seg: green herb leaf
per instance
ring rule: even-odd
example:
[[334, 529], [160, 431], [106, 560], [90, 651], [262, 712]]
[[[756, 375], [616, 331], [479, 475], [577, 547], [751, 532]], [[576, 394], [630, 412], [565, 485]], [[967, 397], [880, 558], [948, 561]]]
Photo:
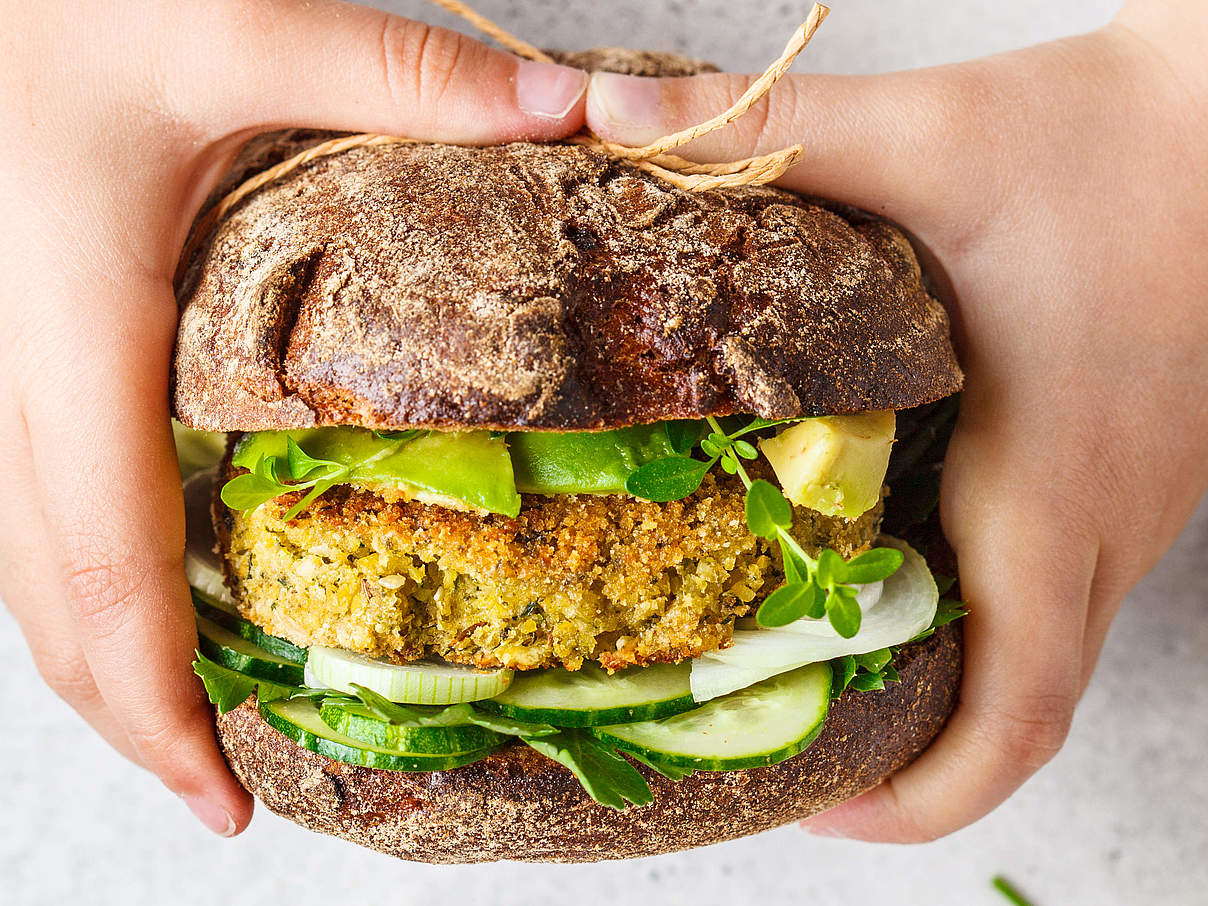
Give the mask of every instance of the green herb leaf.
[[512, 719], [479, 711], [469, 703], [461, 703], [447, 706], [434, 706], [412, 705], [392, 702], [374, 691], [358, 684], [353, 684], [356, 697], [374, 716], [398, 726], [421, 727], [454, 726], [473, 724], [507, 735], [540, 737], [557, 733], [558, 729], [547, 724]]
[[678, 781], [694, 773], [694, 769], [682, 767], [659, 760], [652, 755], [633, 752], [626, 753], [635, 760], [649, 767], [670, 780]]
[[712, 434], [700, 442], [701, 450], [709, 457], [715, 459], [721, 455], [728, 445], [727, 440], [724, 436], [716, 434]]
[[955, 584], [956, 580], [956, 576], [948, 576], [937, 574], [932, 575], [937, 586], [937, 590], [941, 596], [947, 593]]
[[687, 455], [700, 439], [703, 430], [702, 421], [677, 419], [664, 422], [664, 426], [671, 449], [678, 455]]
[[869, 550], [846, 562], [844, 582], [852, 584], [869, 584], [884, 580], [897, 571], [905, 560], [902, 552], [894, 548], [882, 547]]
[[[414, 440], [429, 433], [427, 430], [419, 429], [411, 429], [402, 431], [390, 432], [374, 431], [375, 436], [388, 441], [409, 441]], [[492, 436], [505, 436], [505, 432], [492, 432]]]
[[825, 600], [825, 608], [827, 616], [831, 625], [842, 638], [851, 638], [856, 635], [859, 630], [862, 619], [862, 614], [853, 590], [845, 586], [838, 586], [831, 589]]
[[757, 417], [743, 427], [740, 433], [744, 434], [749, 432], [792, 422], [797, 422], [805, 419], [797, 417], [770, 420]]
[[572, 772], [595, 801], [619, 811], [625, 808], [627, 802], [637, 806], [648, 805], [654, 798], [648, 785], [636, 768], [617, 753], [615, 747], [602, 742], [585, 731], [567, 729], [555, 734], [541, 737], [524, 737], [524, 741], [534, 749], [568, 768]]
[[885, 687], [885, 681], [883, 677], [878, 674], [868, 673], [859, 673], [851, 680], [850, 687], [858, 691], [882, 691]]
[[931, 628], [937, 628], [966, 616], [969, 612], [965, 602], [953, 599], [941, 599], [938, 604], [936, 614], [932, 621]]
[[290, 486], [283, 485], [254, 472], [237, 475], [225, 483], [220, 493], [221, 500], [228, 507], [235, 510], [252, 510], [266, 502], [292, 490]]
[[761, 479], [753, 482], [747, 492], [745, 503], [746, 520], [749, 529], [754, 535], [770, 540], [777, 538], [780, 529], [789, 530], [792, 525], [792, 507], [779, 488], [767, 481]]
[[871, 673], [879, 673], [891, 662], [893, 654], [890, 648], [884, 648], [879, 650], [862, 654], [854, 655], [856, 665]]
[[311, 504], [315, 499], [328, 490], [342, 479], [345, 473], [341, 473], [329, 478], [315, 482], [312, 489], [298, 500], [282, 517], [283, 521], [288, 522], [294, 518]]
[[840, 554], [828, 548], [820, 552], [815, 573], [817, 582], [821, 587], [829, 589], [846, 582], [846, 564]]
[[241, 705], [255, 692], [259, 701], [270, 701], [292, 697], [298, 690], [294, 687], [286, 686], [254, 678], [222, 666], [207, 658], [199, 652], [195, 652], [196, 658], [192, 665], [195, 674], [201, 678], [211, 703], [217, 707], [220, 714], [225, 714]]
[[778, 538], [782, 556], [783, 566], [787, 584], [794, 584], [807, 581], [811, 581], [809, 567], [799, 554], [786, 543], [783, 537]]
[[625, 487], [631, 495], [656, 502], [665, 502], [682, 499], [697, 490], [713, 462], [701, 462], [688, 457], [674, 456], [651, 461], [631, 473], [626, 480]]
[[754, 446], [745, 440], [735, 440], [733, 444], [733, 450], [739, 456], [748, 460], [755, 460], [758, 456], [758, 452]]
[[756, 614], [757, 623], [763, 627], [772, 628], [787, 625], [816, 610], [818, 599], [822, 597], [819, 588], [813, 583], [785, 584], [775, 591], [762, 602]]
[[938, 604], [936, 614], [930, 626], [910, 641], [915, 642], [924, 640], [933, 634], [937, 628], [968, 615], [967, 605], [963, 602], [953, 599], [941, 599]]
[[467, 718], [468, 722], [478, 725], [502, 734], [523, 737], [537, 737], [550, 736], [562, 732], [559, 728], [546, 724], [527, 721], [489, 713], [478, 710], [467, 704], [468, 713]]
[[351, 684], [358, 700], [375, 716], [396, 726], [413, 727], [447, 726], [465, 722], [461, 715], [448, 713], [450, 709], [436, 706], [407, 705], [393, 702], [373, 690], [358, 684]]
[[991, 878], [991, 884], [994, 889], [1005, 897], [1014, 906], [1034, 906], [1013, 884], [1004, 877], [999, 875]]
[[343, 471], [343, 466], [338, 462], [317, 459], [304, 452], [291, 436], [287, 435], [287, 460], [290, 477], [294, 480], [300, 481], [308, 478], [312, 472], [321, 469], [328, 471]]
[[854, 657], [849, 655], [830, 660], [832, 671], [832, 683], [831, 698], [836, 699], [844, 692], [855, 676], [858, 669]]

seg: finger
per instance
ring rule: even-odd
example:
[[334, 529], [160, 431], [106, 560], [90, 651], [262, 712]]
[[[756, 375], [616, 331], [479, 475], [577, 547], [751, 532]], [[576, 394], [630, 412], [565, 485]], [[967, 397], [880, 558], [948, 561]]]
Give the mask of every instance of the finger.
[[525, 139], [542, 140], [565, 136], [580, 129], [587, 75], [574, 68], [529, 61], [488, 47], [464, 35], [356, 5], [334, 2], [297, 3], [284, 0], [259, 4], [261, 15], [251, 16], [230, 1], [216, 4], [215, 20], [206, 31], [190, 36], [182, 59], [195, 61], [182, 75], [216, 86], [205, 112], [220, 133], [287, 125], [394, 134], [417, 139], [479, 144]]
[[[83, 648], [101, 694], [142, 761], [214, 831], [228, 835], [238, 832], [251, 817], [251, 799], [229, 772], [216, 743], [212, 713], [190, 668], [197, 639], [182, 565], [184, 544], [183, 507], [167, 412], [168, 374], [176, 317], [168, 281], [149, 277], [125, 279], [110, 287], [98, 278], [86, 303], [95, 306], [89, 321], [88, 345], [80, 349], [76, 323], [58, 324], [50, 313], [46, 341], [61, 347], [58, 355], [49, 358], [25, 405], [37, 478], [42, 491], [50, 541]], [[93, 385], [102, 376], [95, 398], [80, 406], [64, 407], [60, 401]]]
[[[919, 206], [946, 205], [963, 167], [962, 159], [945, 160], [946, 174], [933, 163], [955, 134], [966, 134], [977, 96], [966, 69], [952, 67], [872, 77], [788, 76], [746, 114], [723, 128], [674, 151], [694, 161], [727, 161], [767, 153], [801, 142], [805, 149], [802, 161], [777, 182], [784, 187], [846, 201], [914, 224]], [[586, 125], [602, 138], [630, 145], [642, 145], [706, 120], [728, 108], [748, 89], [753, 77], [734, 74], [709, 74], [685, 78], [655, 79], [594, 72], [586, 101]]]
[[0, 445], [0, 473], [5, 476], [8, 517], [0, 525], [0, 595], [20, 627], [39, 673], [50, 688], [88, 722], [112, 747], [137, 764], [138, 760], [127, 737], [103, 701], [66, 608], [57, 569], [49, 554], [49, 542], [40, 505], [35, 497], [28, 440], [22, 419], [14, 416], [3, 419], [5, 444]]
[[919, 842], [934, 839], [964, 826], [991, 811], [1058, 751], [1066, 736], [1081, 686], [1081, 657], [1086, 604], [1098, 551], [1092, 532], [1079, 531], [1079, 511], [1052, 492], [1054, 478], [1015, 455], [996, 431], [980, 437], [958, 431], [952, 442], [944, 482], [944, 527], [957, 552], [963, 593], [972, 608], [964, 623], [964, 671], [958, 704], [943, 732], [915, 763], [875, 789], [806, 823], [811, 831], [889, 842]]

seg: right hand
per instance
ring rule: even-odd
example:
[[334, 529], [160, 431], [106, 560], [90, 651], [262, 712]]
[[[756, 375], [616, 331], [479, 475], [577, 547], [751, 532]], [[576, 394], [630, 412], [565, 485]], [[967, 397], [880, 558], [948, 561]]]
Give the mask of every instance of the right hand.
[[216, 744], [211, 711], [190, 668], [197, 639], [183, 569], [183, 508], [169, 420], [170, 364], [177, 319], [171, 276], [195, 210], [248, 136], [278, 127], [305, 126], [472, 144], [565, 137], [581, 127], [586, 75], [570, 68], [523, 61], [459, 35], [362, 7], [326, 0], [81, 0], [35, 3], [0, 0], [0, 14], [10, 39], [0, 71], [0, 233], [0, 427], [4, 504], [0, 511], [0, 594], [15, 616], [48, 683], [117, 749], [157, 774], [213, 831], [232, 836], [250, 821], [252, 799], [232, 777]]
[[[778, 184], [882, 213], [909, 227], [941, 264], [931, 274], [950, 281], [954, 336], [968, 378], [945, 469], [940, 514], [960, 563], [961, 589], [972, 610], [964, 625], [965, 669], [958, 705], [943, 733], [916, 762], [875, 789], [808, 822], [815, 831], [882, 841], [923, 841], [953, 832], [993, 808], [1059, 750], [1121, 599], [1165, 552], [1208, 487], [1208, 259], [1208, 186], [1202, 149], [1208, 141], [1208, 13], [1202, 0], [1132, 0], [1115, 23], [1095, 33], [958, 65], [868, 77], [789, 76], [771, 91], [768, 101], [731, 125], [676, 152], [696, 160], [732, 160], [801, 142], [806, 155]], [[660, 80], [596, 73], [589, 96], [587, 124], [603, 138], [636, 146], [703, 120], [732, 103], [750, 84], [748, 77], [722, 74]]]

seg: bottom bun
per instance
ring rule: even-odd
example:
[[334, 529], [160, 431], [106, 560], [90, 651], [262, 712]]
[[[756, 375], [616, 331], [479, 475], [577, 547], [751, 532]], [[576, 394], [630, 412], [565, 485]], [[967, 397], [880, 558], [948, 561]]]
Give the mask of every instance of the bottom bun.
[[345, 764], [305, 750], [267, 725], [250, 702], [218, 719], [218, 734], [225, 756], [242, 784], [273, 811], [305, 827], [405, 859], [434, 863], [466, 863], [504, 860], [582, 862], [643, 857], [712, 844], [763, 831], [814, 815], [870, 788], [913, 760], [939, 732], [955, 704], [962, 669], [959, 625], [951, 624], [899, 653], [896, 663], [901, 680], [878, 692], [848, 692], [834, 702], [822, 733], [806, 752], [771, 767], [720, 773], [699, 772], [675, 783], [641, 766], [655, 796], [652, 805], [617, 812], [593, 802], [568, 770], [521, 744], [514, 744], [474, 764], [451, 771], [416, 773], [390, 772]]

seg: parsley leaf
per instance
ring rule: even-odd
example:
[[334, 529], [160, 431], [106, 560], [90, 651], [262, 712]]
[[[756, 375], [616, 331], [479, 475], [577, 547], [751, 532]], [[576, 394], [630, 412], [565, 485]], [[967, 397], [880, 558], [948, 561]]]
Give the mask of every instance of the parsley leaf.
[[543, 737], [524, 737], [526, 743], [539, 752], [567, 767], [572, 772], [595, 801], [619, 811], [624, 809], [627, 801], [637, 806], [648, 805], [654, 798], [646, 781], [633, 765], [618, 754], [615, 748], [582, 730], [568, 729]]
[[694, 769], [683, 767], [665, 762], [649, 754], [641, 754], [634, 752], [626, 752], [630, 757], [671, 780], [678, 781], [694, 773]]
[[969, 612], [965, 602], [953, 599], [941, 598], [938, 605], [935, 617], [929, 627], [911, 640], [911, 642], [920, 641], [932, 635], [937, 628], [966, 616]]
[[530, 738], [535, 737], [552, 736], [562, 731], [558, 728], [547, 724], [522, 720], [485, 712], [474, 708], [469, 705], [465, 705], [467, 712], [466, 717], [467, 721], [502, 734]]
[[453, 726], [473, 724], [507, 735], [540, 737], [554, 734], [560, 731], [551, 725], [519, 720], [486, 713], [474, 708], [469, 702], [445, 706], [430, 706], [403, 704], [392, 702], [374, 691], [358, 684], [353, 684], [354, 693], [361, 703], [372, 715], [397, 726], [420, 727]]
[[193, 663], [194, 673], [202, 679], [209, 699], [218, 709], [220, 714], [225, 714], [241, 705], [255, 692], [259, 701], [270, 701], [293, 697], [300, 689], [251, 677], [222, 666], [207, 658], [199, 652], [195, 652], [196, 659]]

